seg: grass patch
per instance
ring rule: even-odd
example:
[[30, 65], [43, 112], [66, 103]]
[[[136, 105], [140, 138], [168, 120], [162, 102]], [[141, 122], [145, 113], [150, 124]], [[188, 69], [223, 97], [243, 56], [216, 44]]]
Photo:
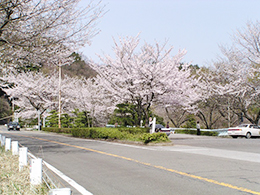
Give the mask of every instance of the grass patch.
[[35, 185], [32, 189], [31, 187], [30, 180], [30, 170], [29, 166], [25, 166], [22, 171], [19, 172], [19, 157], [17, 156], [13, 156], [11, 152], [12, 151], [5, 151], [3, 147], [0, 147], [0, 194], [8, 194], [12, 195], [14, 194], [33, 195], [37, 194], [42, 195], [47, 195], [49, 190], [44, 184], [36, 186]]

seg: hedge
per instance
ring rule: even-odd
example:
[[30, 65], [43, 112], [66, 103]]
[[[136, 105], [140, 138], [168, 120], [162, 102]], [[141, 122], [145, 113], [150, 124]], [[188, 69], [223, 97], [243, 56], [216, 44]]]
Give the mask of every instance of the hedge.
[[117, 140], [121, 140], [138, 141], [142, 142], [145, 144], [152, 142], [156, 143], [163, 142], [170, 142], [170, 141], [168, 137], [165, 133], [153, 133], [155, 134], [146, 133], [150, 130], [146, 128], [106, 128], [102, 127], [100, 128], [96, 127], [90, 128], [54, 128], [50, 127], [48, 128], [43, 128], [43, 132], [44, 131], [59, 133], [63, 133], [70, 134], [74, 137], [85, 138], [96, 139]]

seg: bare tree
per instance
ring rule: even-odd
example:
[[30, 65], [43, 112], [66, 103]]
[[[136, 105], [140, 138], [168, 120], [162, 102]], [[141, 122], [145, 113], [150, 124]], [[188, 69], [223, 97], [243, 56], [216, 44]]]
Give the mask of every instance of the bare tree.
[[[67, 58], [75, 51], [86, 44], [90, 44], [91, 38], [99, 32], [95, 27], [96, 22], [103, 12], [103, 8], [98, 1], [96, 4], [92, 1], [82, 8], [78, 4], [80, 0], [25, 0], [2, 0], [0, 3], [0, 58], [1, 68], [9, 69], [9, 68], [29, 65], [54, 64], [58, 65], [60, 60]], [[66, 62], [65, 60], [62, 64]]]

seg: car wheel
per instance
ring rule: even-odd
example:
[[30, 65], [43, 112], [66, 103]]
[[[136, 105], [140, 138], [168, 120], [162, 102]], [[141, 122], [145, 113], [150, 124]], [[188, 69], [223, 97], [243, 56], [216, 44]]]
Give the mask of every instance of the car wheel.
[[249, 132], [247, 132], [246, 137], [246, 139], [250, 139], [251, 137], [251, 133]]
[[237, 136], [232, 136], [232, 138], [237, 138]]

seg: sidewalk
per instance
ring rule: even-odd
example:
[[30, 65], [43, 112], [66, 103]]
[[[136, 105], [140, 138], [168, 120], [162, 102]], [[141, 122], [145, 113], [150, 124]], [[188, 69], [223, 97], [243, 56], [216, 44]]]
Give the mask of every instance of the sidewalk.
[[208, 139], [209, 137], [213, 137], [211, 136], [205, 136], [199, 135], [201, 136], [196, 135], [186, 134], [170, 134], [169, 137], [169, 139], [173, 140], [176, 139]]

